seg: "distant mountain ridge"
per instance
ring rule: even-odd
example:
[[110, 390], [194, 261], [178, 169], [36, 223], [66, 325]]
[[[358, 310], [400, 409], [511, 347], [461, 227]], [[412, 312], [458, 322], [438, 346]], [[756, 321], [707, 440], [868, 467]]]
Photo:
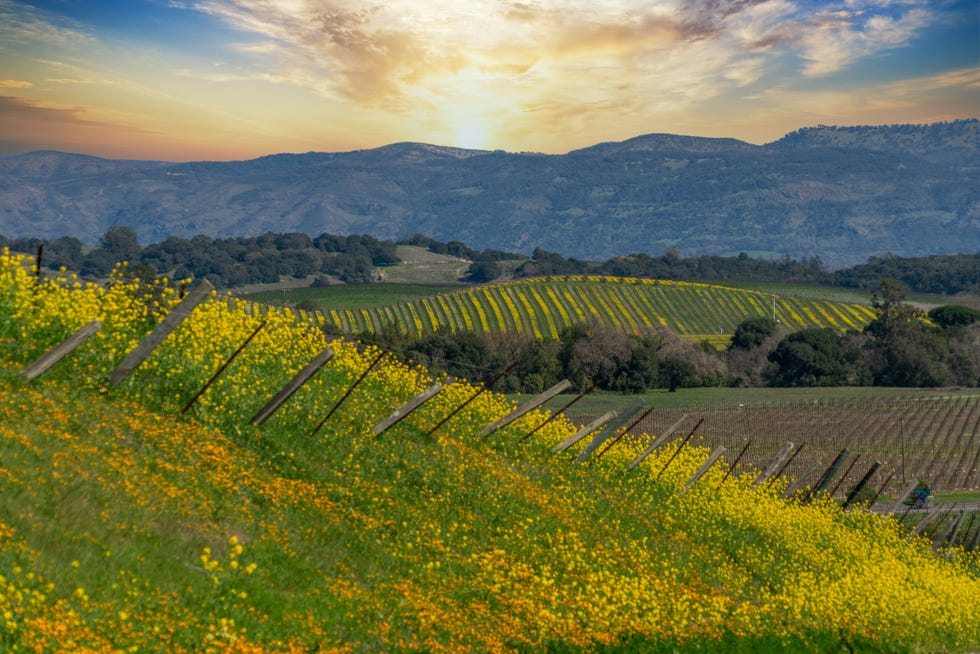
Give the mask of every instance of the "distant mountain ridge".
[[529, 252], [536, 247], [592, 261], [635, 252], [658, 254], [672, 247], [687, 255], [745, 253], [799, 258], [817, 256], [834, 267], [856, 264], [887, 252], [904, 256], [980, 252], [980, 122], [974, 119], [927, 125], [803, 128], [761, 147], [735, 139], [649, 134], [554, 155], [473, 150], [416, 143], [397, 143], [374, 149], [339, 153], [274, 154], [246, 161], [169, 163], [109, 160], [85, 155], [45, 151], [0, 157], [0, 235], [49, 238], [70, 235], [92, 244], [112, 225], [132, 226], [145, 244], [172, 236], [254, 236], [265, 232], [356, 233], [394, 240], [418, 232], [443, 241], [460, 240], [473, 247]]

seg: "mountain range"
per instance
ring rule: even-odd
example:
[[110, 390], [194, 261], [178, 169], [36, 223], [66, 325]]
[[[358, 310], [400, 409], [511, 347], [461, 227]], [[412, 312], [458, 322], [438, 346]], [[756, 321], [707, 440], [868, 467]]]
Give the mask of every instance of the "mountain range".
[[980, 122], [974, 119], [924, 125], [808, 127], [761, 146], [733, 139], [651, 134], [556, 155], [459, 149], [419, 143], [398, 143], [374, 149], [335, 153], [276, 154], [245, 161], [180, 163], [114, 160], [54, 151], [39, 151], [0, 157], [0, 234], [12, 238], [73, 236], [93, 245], [110, 225], [132, 226], [144, 245], [173, 236], [249, 237], [268, 232], [366, 234], [390, 240], [420, 233], [442, 241], [459, 240], [472, 247], [528, 252], [536, 247], [592, 261], [632, 253], [660, 254], [672, 247], [684, 255], [745, 253], [762, 256], [819, 257], [831, 267], [852, 265], [880, 255], [914, 256], [980, 252]]

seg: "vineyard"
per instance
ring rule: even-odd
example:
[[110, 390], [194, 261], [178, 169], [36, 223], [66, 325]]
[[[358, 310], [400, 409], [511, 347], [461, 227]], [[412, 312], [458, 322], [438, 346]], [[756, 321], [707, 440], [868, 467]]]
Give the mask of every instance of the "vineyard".
[[417, 336], [441, 330], [483, 332], [518, 332], [538, 338], [556, 338], [566, 327], [591, 319], [635, 333], [653, 327], [665, 326], [689, 338], [710, 340], [717, 345], [725, 345], [737, 325], [748, 318], [774, 316], [779, 323], [794, 330], [812, 327], [824, 327], [842, 330], [863, 328], [873, 317], [872, 309], [862, 305], [774, 295], [756, 291], [689, 282], [590, 276], [568, 276], [511, 281], [451, 292], [381, 307], [354, 309], [329, 309], [322, 314], [326, 327], [347, 334], [382, 331], [391, 325], [410, 335]]
[[[692, 407], [657, 410], [636, 425], [636, 433], [660, 433], [685, 415], [691, 416], [680, 426], [681, 431], [694, 425], [695, 416], [705, 419], [698, 432], [712, 448], [722, 444], [728, 451], [739, 452], [748, 444], [742, 462], [760, 468], [788, 441], [804, 447], [785, 471], [789, 476], [814, 478], [842, 448], [846, 448], [858, 461], [840, 486], [845, 489], [857, 482], [864, 468], [877, 459], [883, 463], [872, 479], [879, 488], [891, 477], [883, 492], [898, 493], [904, 478], [925, 480], [934, 490], [951, 491], [980, 488], [980, 393], [937, 398], [840, 400], [761, 404], [720, 407]], [[576, 422], [584, 424], [600, 415], [594, 413], [574, 414]]]
[[346, 340], [332, 340], [294, 311], [269, 307], [261, 314], [198, 283], [183, 298], [164, 280], [148, 288], [119, 276], [105, 288], [67, 279], [37, 280], [18, 259], [3, 253], [0, 264], [0, 649], [7, 651], [340, 652], [375, 651], [540, 652], [968, 651], [980, 644], [975, 598], [980, 595], [980, 560], [962, 531], [935, 535], [857, 506], [843, 507], [828, 495], [783, 497], [791, 479], [746, 465], [734, 469], [698, 436], [622, 438], [604, 430], [583, 434], [565, 415], [511, 402], [491, 390], [410, 367], [388, 352]]

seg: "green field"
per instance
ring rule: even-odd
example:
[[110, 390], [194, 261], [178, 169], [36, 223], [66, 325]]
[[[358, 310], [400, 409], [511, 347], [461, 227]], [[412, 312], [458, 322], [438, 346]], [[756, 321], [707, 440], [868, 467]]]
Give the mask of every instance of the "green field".
[[698, 283], [587, 276], [565, 276], [519, 280], [468, 288], [377, 307], [338, 307], [324, 311], [322, 320], [328, 328], [343, 333], [380, 332], [392, 324], [407, 334], [417, 336], [441, 330], [485, 333], [514, 331], [538, 338], [556, 338], [567, 326], [592, 320], [634, 333], [664, 325], [693, 340], [707, 339], [717, 346], [724, 346], [737, 325], [748, 318], [771, 316], [787, 328], [826, 327], [841, 329], [861, 329], [874, 315], [866, 305], [770, 294], [755, 291]]

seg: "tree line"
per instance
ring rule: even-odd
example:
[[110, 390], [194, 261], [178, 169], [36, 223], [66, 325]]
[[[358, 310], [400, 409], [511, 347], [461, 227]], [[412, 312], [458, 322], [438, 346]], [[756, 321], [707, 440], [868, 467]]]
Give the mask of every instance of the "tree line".
[[[315, 237], [297, 233], [267, 233], [257, 237], [213, 238], [201, 235], [188, 239], [174, 237], [146, 246], [139, 244], [135, 231], [125, 225], [108, 228], [96, 247], [87, 248], [76, 238], [67, 236], [43, 242], [44, 262], [51, 267], [63, 266], [89, 278], [105, 278], [117, 261], [128, 261], [132, 272], [145, 275], [165, 274], [175, 278], [206, 278], [218, 288], [231, 288], [251, 283], [278, 283], [281, 277], [315, 277], [313, 284], [326, 284], [329, 276], [345, 283], [370, 283], [379, 279], [378, 269], [398, 263], [397, 244], [413, 245], [471, 262], [460, 282], [488, 283], [506, 275], [519, 278], [553, 275], [588, 274], [693, 281], [741, 280], [824, 284], [872, 290], [881, 278], [897, 279], [908, 291], [945, 294], [968, 293], [980, 294], [980, 253], [909, 258], [891, 256], [873, 257], [865, 264], [829, 272], [818, 256], [796, 260], [786, 257], [772, 259], [754, 258], [744, 253], [731, 257], [711, 255], [684, 257], [675, 249], [667, 249], [663, 255], [633, 254], [596, 263], [536, 248], [530, 256], [495, 249], [475, 250], [458, 241], [441, 242], [418, 233], [396, 242], [365, 235], [338, 236], [325, 233]], [[0, 245], [22, 252], [36, 252], [42, 241], [36, 238], [9, 239], [0, 234]]]

